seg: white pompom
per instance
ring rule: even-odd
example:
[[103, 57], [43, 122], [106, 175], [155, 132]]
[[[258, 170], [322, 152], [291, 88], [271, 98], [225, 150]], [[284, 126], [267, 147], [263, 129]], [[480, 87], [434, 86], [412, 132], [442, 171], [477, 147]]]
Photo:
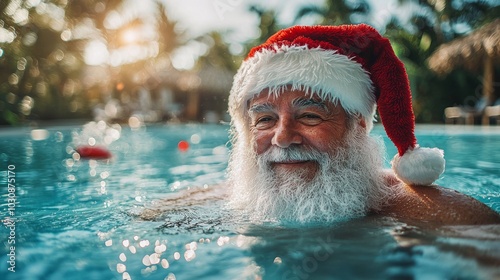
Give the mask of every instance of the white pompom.
[[392, 167], [396, 175], [400, 180], [409, 185], [431, 185], [444, 171], [445, 167], [444, 152], [437, 148], [420, 148], [418, 146], [412, 150], [408, 149], [402, 157], [397, 154], [392, 161]]

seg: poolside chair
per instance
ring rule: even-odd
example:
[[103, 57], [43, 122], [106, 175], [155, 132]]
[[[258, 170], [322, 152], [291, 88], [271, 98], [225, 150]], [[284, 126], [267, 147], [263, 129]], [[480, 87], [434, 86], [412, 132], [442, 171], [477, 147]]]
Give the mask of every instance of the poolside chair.
[[495, 103], [491, 106], [486, 106], [484, 112], [482, 122], [483, 125], [490, 125], [491, 118], [495, 119], [495, 124], [499, 125], [500, 121], [500, 98], [498, 98]]
[[484, 112], [487, 106], [487, 101], [483, 96], [475, 103], [474, 107], [466, 106], [461, 106], [447, 107], [444, 111], [446, 124], [467, 124], [474, 125], [478, 119], [478, 122], [484, 116]]
[[453, 107], [449, 107], [445, 108], [444, 112], [445, 116], [445, 123], [448, 124], [461, 124], [465, 123], [465, 112], [462, 107], [455, 106]]

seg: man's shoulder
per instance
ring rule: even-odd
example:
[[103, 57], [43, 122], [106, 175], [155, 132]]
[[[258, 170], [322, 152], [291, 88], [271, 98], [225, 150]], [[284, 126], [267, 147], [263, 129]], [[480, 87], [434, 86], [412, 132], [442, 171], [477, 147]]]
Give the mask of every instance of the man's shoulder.
[[481, 202], [469, 196], [454, 190], [435, 185], [429, 186], [415, 186], [401, 185], [400, 188], [383, 209], [380, 214], [388, 215], [403, 220], [430, 223], [434, 223], [437, 225], [451, 225], [496, 224], [500, 223], [500, 215]]

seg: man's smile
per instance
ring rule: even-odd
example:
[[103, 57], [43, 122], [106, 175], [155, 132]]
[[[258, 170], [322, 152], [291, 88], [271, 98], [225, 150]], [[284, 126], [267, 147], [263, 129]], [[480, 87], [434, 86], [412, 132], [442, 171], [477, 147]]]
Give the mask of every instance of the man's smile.
[[319, 168], [319, 162], [312, 160], [287, 160], [285, 161], [271, 161], [270, 164], [271, 168], [278, 174], [286, 174], [289, 172], [305, 172], [304, 174], [306, 178], [312, 179], [315, 175]]
[[311, 162], [313, 161], [309, 160], [286, 160], [284, 161], [275, 161], [271, 162], [271, 165], [297, 165], [306, 163]]

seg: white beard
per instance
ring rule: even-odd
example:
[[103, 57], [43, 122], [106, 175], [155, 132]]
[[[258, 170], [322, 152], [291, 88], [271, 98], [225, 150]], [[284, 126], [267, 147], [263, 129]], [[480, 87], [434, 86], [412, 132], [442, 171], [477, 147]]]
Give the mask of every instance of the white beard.
[[[327, 154], [297, 146], [284, 149], [275, 146], [258, 157], [247, 145], [235, 143], [229, 164], [229, 180], [233, 188], [230, 205], [236, 208], [243, 209], [254, 220], [302, 223], [329, 223], [366, 215], [371, 210], [379, 210], [390, 193], [386, 182], [383, 168], [381, 143], [375, 139], [368, 136], [364, 130], [355, 128], [346, 135], [343, 147], [335, 147], [333, 154]], [[286, 159], [295, 160], [316, 160], [319, 164], [319, 169], [313, 179], [309, 179], [300, 172], [290, 172], [277, 176], [273, 171], [268, 162]]]

